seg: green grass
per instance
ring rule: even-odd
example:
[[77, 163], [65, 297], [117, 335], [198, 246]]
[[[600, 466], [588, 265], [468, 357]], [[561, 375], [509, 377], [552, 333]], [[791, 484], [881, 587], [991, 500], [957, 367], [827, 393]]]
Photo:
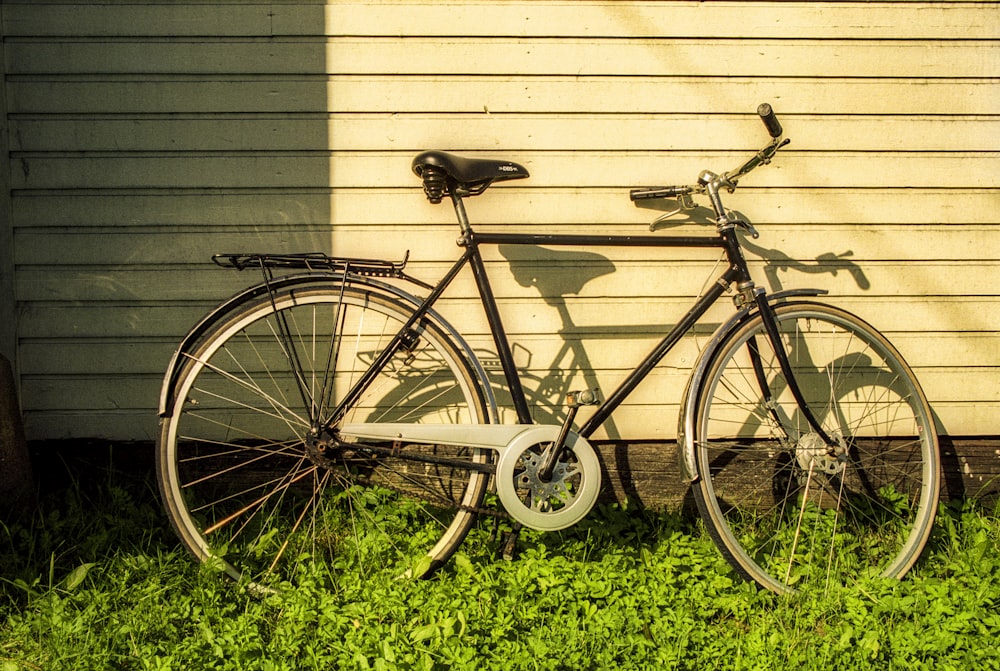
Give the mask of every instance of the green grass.
[[697, 522], [679, 515], [655, 515], [613, 507], [601, 509], [568, 533], [525, 535], [520, 556], [510, 563], [496, 558], [484, 535], [472, 539], [443, 570], [427, 582], [342, 576], [331, 589], [321, 568], [304, 568], [297, 590], [268, 597], [253, 596], [208, 567], [197, 566], [179, 547], [159, 507], [150, 464], [113, 469], [107, 454], [88, 465], [72, 464], [75, 477], [48, 479], [35, 510], [4, 518], [0, 534], [0, 669], [398, 669], [795, 669], [1000, 669], [1000, 522], [994, 510], [985, 515], [968, 505], [944, 505], [927, 551], [915, 570], [902, 582], [874, 580], [822, 597], [779, 597], [744, 584], [733, 575]]

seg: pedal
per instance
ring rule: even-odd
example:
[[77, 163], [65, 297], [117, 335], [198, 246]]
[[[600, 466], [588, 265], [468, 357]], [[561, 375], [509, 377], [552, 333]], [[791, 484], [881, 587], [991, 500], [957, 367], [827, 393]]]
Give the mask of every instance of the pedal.
[[599, 405], [602, 403], [598, 389], [587, 390], [567, 392], [566, 397], [566, 405], [570, 408], [576, 408], [584, 406]]
[[512, 561], [515, 555], [517, 542], [522, 524], [515, 522], [511, 531], [506, 534], [500, 548], [500, 556], [506, 561]]

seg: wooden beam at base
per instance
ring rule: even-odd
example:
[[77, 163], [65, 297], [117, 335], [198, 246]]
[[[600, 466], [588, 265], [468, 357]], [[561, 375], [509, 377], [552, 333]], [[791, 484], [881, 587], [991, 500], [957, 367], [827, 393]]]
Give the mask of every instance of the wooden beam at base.
[[[667, 441], [593, 441], [604, 468], [601, 501], [611, 502], [628, 500], [650, 509], [675, 509], [682, 507], [693, 509], [694, 502], [687, 483], [683, 482], [680, 473], [676, 443]], [[942, 471], [941, 501], [948, 501], [966, 498], [978, 501], [987, 513], [1000, 512], [1000, 437], [975, 437], [969, 438], [944, 436], [940, 438]]]

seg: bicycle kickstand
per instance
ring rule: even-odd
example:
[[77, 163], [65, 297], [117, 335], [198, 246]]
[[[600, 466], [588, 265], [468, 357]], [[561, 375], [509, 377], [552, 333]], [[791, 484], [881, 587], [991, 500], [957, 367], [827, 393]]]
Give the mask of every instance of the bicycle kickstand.
[[508, 561], [512, 561], [515, 556], [517, 540], [519, 536], [519, 533], [523, 526], [520, 522], [514, 522], [511, 531], [505, 534], [499, 550], [499, 553], [503, 560]]

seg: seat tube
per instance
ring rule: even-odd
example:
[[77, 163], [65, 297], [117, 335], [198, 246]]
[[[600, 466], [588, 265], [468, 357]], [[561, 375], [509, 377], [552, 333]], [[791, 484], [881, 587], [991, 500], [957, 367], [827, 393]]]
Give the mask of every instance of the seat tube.
[[470, 225], [460, 190], [454, 182], [449, 179], [449, 192], [462, 233], [459, 244], [467, 248], [466, 253], [490, 328], [519, 423], [532, 423], [531, 414], [516, 368], [513, 356], [485, 267], [478, 246], [475, 235]]
[[486, 270], [485, 265], [480, 254], [474, 235], [470, 229], [463, 242], [471, 248], [467, 251], [469, 261], [491, 331], [519, 423], [532, 423], [531, 414], [521, 382], [517, 371], [512, 352]]
[[449, 192], [462, 233], [466, 235], [471, 232], [471, 228], [462, 197], [458, 192], [458, 186], [451, 180], [449, 180]]

